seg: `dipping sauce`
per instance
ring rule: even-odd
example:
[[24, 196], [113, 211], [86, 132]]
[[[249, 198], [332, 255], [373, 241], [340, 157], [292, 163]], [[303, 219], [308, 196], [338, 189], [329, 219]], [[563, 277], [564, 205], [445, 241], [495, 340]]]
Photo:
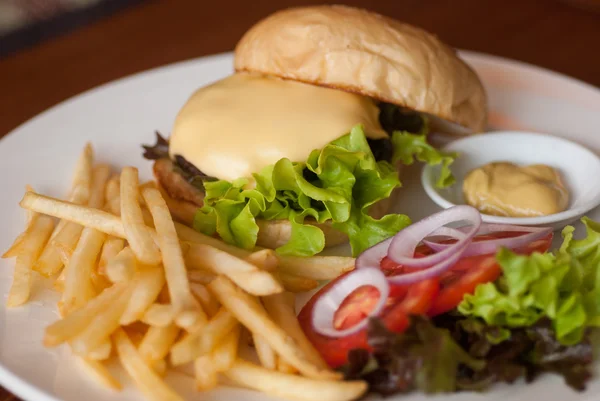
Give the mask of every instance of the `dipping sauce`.
[[561, 175], [555, 168], [542, 164], [523, 166], [508, 162], [493, 162], [470, 171], [464, 179], [463, 192], [466, 203], [476, 208], [481, 212], [489, 215], [513, 217], [536, 217], [559, 213], [567, 208], [569, 201], [569, 194], [564, 185]]

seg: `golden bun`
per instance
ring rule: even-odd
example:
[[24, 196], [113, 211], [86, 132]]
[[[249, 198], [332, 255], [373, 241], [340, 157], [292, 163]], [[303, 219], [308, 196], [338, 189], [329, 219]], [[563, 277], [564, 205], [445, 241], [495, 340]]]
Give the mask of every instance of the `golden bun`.
[[[203, 205], [203, 195], [194, 187], [182, 178], [180, 174], [175, 171], [172, 161], [166, 158], [155, 161], [152, 169], [160, 190], [176, 203], [177, 220], [191, 226], [193, 222], [193, 217], [197, 208]], [[257, 241], [257, 246], [273, 249], [281, 246], [289, 241], [292, 229], [289, 220], [266, 220], [256, 219], [259, 229]], [[308, 217], [305, 222], [317, 226], [323, 230], [325, 237], [326, 247], [336, 246], [347, 242], [348, 238], [345, 234], [332, 228], [329, 222], [320, 224]], [[396, 189], [390, 197], [382, 200], [373, 205], [369, 211], [370, 216], [378, 219], [384, 216], [389, 212], [396, 195]]]
[[487, 121], [487, 100], [484, 88], [476, 73], [457, 56], [456, 52], [433, 35], [421, 29], [367, 10], [337, 5], [325, 5], [285, 9], [274, 13], [260, 21], [248, 30], [236, 46], [234, 65], [236, 71], [258, 72], [298, 81], [359, 93], [372, 98], [432, 115], [467, 128], [474, 132], [484, 131]]

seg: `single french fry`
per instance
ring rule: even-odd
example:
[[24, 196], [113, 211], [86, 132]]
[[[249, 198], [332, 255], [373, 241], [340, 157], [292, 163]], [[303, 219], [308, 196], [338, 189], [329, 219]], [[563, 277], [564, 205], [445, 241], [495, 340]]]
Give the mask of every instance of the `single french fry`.
[[105, 290], [96, 297], [88, 302], [84, 307], [72, 313], [64, 319], [55, 322], [46, 328], [43, 344], [47, 347], [52, 347], [57, 346], [67, 341], [81, 333], [97, 315], [111, 306], [114, 299], [119, 298], [126, 288], [125, 284], [117, 284]]
[[103, 164], [99, 164], [93, 168], [92, 181], [90, 196], [88, 202], [88, 206], [94, 208], [102, 208], [105, 203], [105, 196], [106, 186], [108, 181], [110, 177], [111, 171], [110, 166]]
[[139, 187], [138, 170], [133, 167], [125, 167], [122, 171], [120, 181], [121, 213], [122, 222], [129, 244], [138, 260], [145, 264], [152, 265], [160, 264], [161, 256], [159, 249], [153, 240], [148, 228], [144, 222], [142, 214], [142, 210], [139, 203]]
[[76, 224], [96, 229], [110, 235], [121, 238], [126, 238], [124, 229], [120, 218], [112, 214], [105, 211], [84, 206], [31, 192], [27, 192], [24, 196], [20, 203], [21, 207], [44, 214], [67, 220]]
[[131, 287], [128, 287], [116, 298], [111, 302], [107, 308], [94, 317], [89, 324], [84, 330], [69, 341], [71, 347], [76, 354], [81, 355], [87, 355], [103, 343], [119, 326], [119, 320], [127, 304], [131, 291]]
[[131, 280], [134, 276], [137, 268], [137, 264], [135, 256], [130, 247], [125, 247], [113, 258], [108, 262], [105, 268], [106, 275], [112, 283]]
[[326, 400], [331, 401], [347, 401], [356, 400], [366, 393], [368, 387], [365, 381], [349, 381], [317, 380], [297, 375], [292, 375], [266, 369], [257, 365], [238, 359], [229, 370], [224, 373], [229, 379], [240, 385], [263, 392], [273, 396], [304, 401]]
[[[9, 248], [2, 256], [2, 258], [11, 258], [16, 257], [22, 248], [23, 243], [26, 236], [30, 233], [33, 228], [33, 224], [34, 220], [39, 214], [33, 211], [29, 210], [27, 212], [27, 219], [26, 226], [25, 230], [18, 235], [15, 239], [12, 244]], [[26, 192], [35, 190], [28, 184], [26, 187]]]
[[150, 326], [138, 348], [138, 351], [144, 360], [148, 362], [162, 360], [167, 356], [172, 345], [176, 340], [180, 330], [176, 325], [172, 324], [164, 327]]
[[8, 307], [14, 307], [19, 306], [27, 302], [30, 296], [33, 282], [32, 267], [35, 261], [41, 253], [52, 232], [54, 225], [54, 220], [48, 216], [40, 215], [35, 217], [32, 223], [32, 229], [24, 239], [19, 253], [17, 256], [14, 270], [13, 281], [8, 295], [7, 304]]
[[158, 401], [183, 401], [183, 398], [174, 392], [160, 377], [152, 368], [148, 366], [138, 352], [125, 332], [120, 328], [113, 336], [113, 340], [121, 363], [136, 385], [148, 399]]
[[211, 271], [215, 273], [225, 275], [250, 294], [262, 296], [282, 292], [283, 288], [280, 282], [270, 272], [262, 270], [253, 264], [209, 245], [199, 244], [191, 244], [186, 256], [186, 263], [189, 268], [198, 268]]
[[286, 332], [289, 336], [293, 338], [311, 362], [322, 369], [326, 369], [327, 365], [317, 350], [307, 338], [298, 321], [295, 311], [295, 298], [293, 294], [289, 293], [281, 293], [268, 296], [262, 298], [262, 302], [269, 315], [277, 325]]
[[116, 390], [121, 390], [122, 386], [120, 382], [111, 374], [104, 364], [96, 360], [88, 358], [84, 358], [78, 357], [80, 364], [98, 384], [109, 389]]
[[158, 190], [151, 188], [145, 188], [142, 193], [152, 215], [156, 229], [159, 246], [162, 256], [162, 260], [165, 271], [166, 282], [173, 307], [177, 316], [176, 321], [179, 326], [189, 328], [195, 324], [197, 320], [202, 320], [206, 322], [207, 318], [199, 303], [193, 296], [191, 292], [185, 264], [176, 231], [168, 209]]
[[176, 312], [172, 304], [162, 304], [154, 303], [148, 308], [142, 318], [143, 322], [151, 326], [161, 327], [165, 327], [171, 324], [174, 320], [176, 316]]
[[149, 362], [149, 366], [153, 369], [155, 373], [161, 376], [165, 376], [167, 372], [167, 368], [168, 368], [166, 361], [163, 359], [158, 359], [160, 360], [156, 360]]
[[66, 266], [68, 266], [73, 253], [73, 250], [65, 247], [61, 244], [60, 245], [56, 245], [55, 248], [59, 255], [61, 262], [65, 267], [61, 272], [62, 278], [64, 283], [64, 277], [65, 277], [63, 273], [66, 271]]
[[297, 293], [306, 292], [314, 289], [318, 287], [319, 285], [318, 281], [314, 279], [298, 276], [283, 272], [278, 272], [278, 277], [286, 291]]
[[234, 363], [237, 357], [240, 335], [242, 327], [238, 324], [233, 329], [212, 352], [211, 357], [214, 368], [217, 372], [223, 372], [228, 370]]
[[92, 182], [93, 168], [94, 154], [92, 146], [90, 143], [86, 143], [82, 152], [79, 157], [74, 170], [71, 187], [71, 193], [68, 195], [70, 200], [77, 203], [87, 203], [91, 195]]
[[214, 368], [213, 362], [210, 355], [204, 355], [197, 358], [194, 362], [194, 366], [196, 385], [197, 389], [201, 391], [206, 391], [216, 387], [218, 383], [218, 379], [216, 370]]
[[112, 344], [108, 338], [101, 343], [102, 344], [88, 353], [87, 357], [88, 359], [97, 360], [106, 360], [110, 357], [112, 350]]
[[134, 284], [133, 290], [126, 309], [122, 315], [120, 321], [121, 325], [129, 325], [142, 318], [149, 307], [154, 303], [165, 283], [164, 273], [161, 268], [153, 267], [145, 267], [137, 272], [133, 280]]
[[210, 273], [203, 270], [188, 270], [187, 273], [188, 279], [191, 281], [190, 286], [193, 284], [208, 284], [217, 277], [214, 273]]
[[274, 250], [270, 249], [263, 249], [252, 253], [245, 258], [246, 261], [256, 266], [262, 270], [273, 272], [278, 268], [279, 260]]
[[[29, 224], [25, 231], [21, 232], [15, 239], [9, 248], [5, 252], [2, 256], [2, 258], [11, 258], [16, 257], [22, 248], [22, 245], [26, 236], [31, 230], [31, 225]], [[34, 213], [36, 212], [29, 211], [28, 212]]]
[[57, 291], [62, 293], [63, 291], [64, 293], [65, 272], [65, 269], [64, 268], [56, 279], [53, 284], [53, 288]]
[[263, 367], [267, 368], [272, 370], [276, 368], [276, 354], [270, 346], [263, 337], [256, 333], [252, 333], [253, 342], [259, 359]]
[[209, 353], [224, 339], [227, 334], [231, 332], [238, 323], [230, 312], [223, 308], [214, 316], [210, 319], [206, 325], [202, 328], [189, 333], [171, 347], [171, 363], [176, 366], [190, 362], [198, 357]]
[[69, 266], [65, 272], [65, 285], [62, 300], [63, 309], [67, 314], [81, 307], [90, 299], [95, 295], [94, 289], [91, 277], [95, 267], [95, 263], [107, 235], [99, 231], [86, 227], [83, 231], [69, 262]]
[[318, 280], [332, 280], [349, 271], [355, 269], [355, 259], [350, 257], [328, 256], [313, 256], [309, 257], [287, 256], [278, 255], [279, 261], [279, 268], [282, 272], [293, 275]]
[[117, 216], [121, 216], [121, 210], [120, 201], [121, 203], [120, 194], [120, 179], [118, 175], [114, 175], [108, 180], [106, 188], [106, 203], [108, 211]]
[[224, 307], [245, 326], [254, 333], [260, 333], [274, 350], [304, 375], [314, 379], [327, 380], [341, 379], [341, 374], [315, 365], [300, 348], [294, 339], [290, 336], [271, 319], [258, 299], [246, 293], [225, 276], [219, 276], [206, 287], [216, 296]]
[[105, 267], [108, 261], [115, 257], [125, 246], [125, 242], [123, 239], [114, 237], [107, 237], [103, 246], [100, 256], [98, 264], [98, 269], [100, 273], [105, 274]]
[[190, 285], [191, 290], [193, 294], [199, 301], [203, 309], [207, 314], [210, 319], [218, 312], [220, 308], [220, 304], [216, 298], [207, 290], [205, 286], [199, 283], [192, 282]]

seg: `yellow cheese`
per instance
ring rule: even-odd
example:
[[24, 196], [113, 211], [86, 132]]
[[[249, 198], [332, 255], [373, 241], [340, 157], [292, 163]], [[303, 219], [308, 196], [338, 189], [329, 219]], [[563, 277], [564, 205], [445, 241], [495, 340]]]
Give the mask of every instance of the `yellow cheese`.
[[182, 108], [177, 117], [170, 138], [170, 156], [181, 155], [207, 175], [230, 181], [242, 177], [248, 177], [282, 158], [300, 162], [305, 161], [312, 150], [322, 148], [330, 142], [348, 133], [355, 124], [363, 124], [366, 133], [373, 138], [383, 138], [387, 136], [380, 126], [378, 118], [379, 110], [372, 99], [356, 94], [272, 77], [243, 73], [237, 73], [196, 91]]

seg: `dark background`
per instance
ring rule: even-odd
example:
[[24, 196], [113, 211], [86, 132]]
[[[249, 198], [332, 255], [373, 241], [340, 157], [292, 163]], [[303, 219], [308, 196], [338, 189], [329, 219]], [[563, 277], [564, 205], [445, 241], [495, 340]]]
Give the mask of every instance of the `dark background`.
[[[319, 1], [268, 0], [237, 0], [219, 1], [209, 0], [95, 0], [90, 7], [74, 11], [67, 8], [68, 0], [0, 0], [0, 4], [57, 5], [54, 9], [35, 9], [37, 19], [17, 30], [0, 35], [0, 137], [23, 122], [55, 104], [92, 87], [139, 71], [182, 60], [231, 50], [244, 32], [257, 20], [280, 8], [294, 5], [332, 3]], [[430, 30], [454, 47], [488, 53], [539, 65], [600, 86], [600, 0], [346, 0], [345, 4], [365, 7]], [[0, 401], [15, 399], [0, 388]]]

